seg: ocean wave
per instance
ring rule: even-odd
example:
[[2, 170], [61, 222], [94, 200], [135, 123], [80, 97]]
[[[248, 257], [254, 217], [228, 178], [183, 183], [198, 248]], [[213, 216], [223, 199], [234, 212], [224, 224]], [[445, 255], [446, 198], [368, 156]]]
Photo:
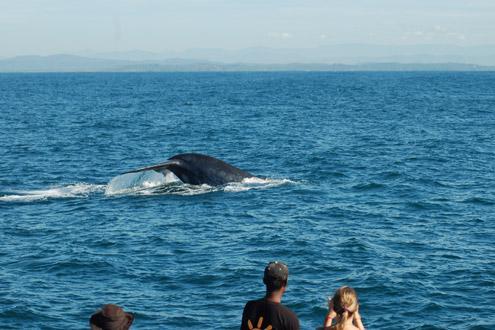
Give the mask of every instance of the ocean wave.
[[495, 201], [491, 199], [483, 197], [475, 196], [476, 197], [471, 197], [463, 200], [460, 202], [470, 204], [485, 205], [490, 206], [494, 204], [495, 204]]
[[27, 202], [40, 201], [49, 199], [70, 198], [83, 198], [88, 196], [89, 194], [102, 191], [105, 189], [105, 185], [82, 183], [76, 183], [63, 186], [57, 186], [47, 189], [14, 191], [10, 193], [0, 196], [0, 201], [5, 202]]
[[354, 185], [352, 188], [359, 191], [366, 191], [380, 189], [386, 187], [384, 184], [374, 182], [371, 182], [367, 183], [362, 183]]

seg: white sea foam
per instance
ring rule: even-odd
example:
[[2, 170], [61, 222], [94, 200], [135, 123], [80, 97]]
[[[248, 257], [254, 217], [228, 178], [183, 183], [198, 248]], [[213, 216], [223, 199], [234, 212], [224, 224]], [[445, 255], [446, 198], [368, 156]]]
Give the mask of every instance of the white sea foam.
[[172, 172], [168, 172], [164, 175], [153, 171], [143, 171], [145, 172], [124, 174], [113, 178], [107, 185], [82, 183], [71, 184], [62, 186], [54, 186], [47, 189], [15, 191], [10, 192], [4, 195], [0, 196], [0, 202], [32, 202], [50, 199], [71, 198], [83, 198], [87, 197], [91, 194], [104, 192], [106, 196], [123, 195], [173, 195], [190, 196], [222, 191], [225, 192], [240, 192], [259, 189], [267, 189], [281, 185], [294, 183], [296, 182], [286, 179], [280, 179], [258, 178], [254, 177], [245, 179], [241, 182], [234, 182], [223, 186], [197, 185], [186, 184], [180, 181]]
[[90, 184], [84, 183], [77, 183], [58, 187], [55, 186], [48, 189], [17, 191], [1, 196], [0, 197], [0, 201], [7, 202], [29, 202], [49, 199], [66, 198], [82, 198], [86, 197], [91, 193], [103, 191], [105, 189], [105, 185]]
[[235, 182], [227, 184], [223, 189], [226, 192], [239, 192], [251, 190], [256, 189], [266, 189], [287, 184], [292, 184], [296, 182], [286, 179], [275, 179], [265, 178], [251, 177], [243, 179], [241, 182]]

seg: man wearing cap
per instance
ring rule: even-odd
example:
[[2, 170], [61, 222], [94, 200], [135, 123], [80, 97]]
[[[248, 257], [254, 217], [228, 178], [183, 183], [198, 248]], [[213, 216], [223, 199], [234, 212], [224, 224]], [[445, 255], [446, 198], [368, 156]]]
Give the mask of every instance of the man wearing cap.
[[288, 269], [287, 265], [281, 262], [275, 261], [269, 263], [266, 267], [264, 273], [263, 281], [266, 286], [266, 294], [264, 298], [257, 300], [250, 301], [245, 305], [240, 330], [299, 330], [299, 322], [297, 317], [293, 311], [281, 304], [281, 300], [283, 295], [286, 290], [288, 278]]

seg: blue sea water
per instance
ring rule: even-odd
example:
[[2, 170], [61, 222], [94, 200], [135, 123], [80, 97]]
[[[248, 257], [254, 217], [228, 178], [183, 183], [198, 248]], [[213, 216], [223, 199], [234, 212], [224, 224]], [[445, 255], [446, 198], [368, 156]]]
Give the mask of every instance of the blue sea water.
[[[369, 329], [495, 329], [495, 73], [422, 73], [111, 73], [79, 74], [1, 74], [0, 81], [0, 329], [87, 329], [89, 316], [104, 303], [118, 303], [136, 315], [134, 329], [238, 329], [244, 302], [263, 296], [262, 270], [269, 260], [284, 260], [290, 269], [289, 287], [282, 301], [298, 314], [303, 330], [320, 326], [326, 313], [326, 297], [341, 285], [351, 285], [359, 293], [363, 323]], [[120, 176], [122, 172], [163, 161], [176, 153], [197, 152], [213, 155], [264, 179], [218, 187], [183, 185], [172, 178], [150, 173]]]

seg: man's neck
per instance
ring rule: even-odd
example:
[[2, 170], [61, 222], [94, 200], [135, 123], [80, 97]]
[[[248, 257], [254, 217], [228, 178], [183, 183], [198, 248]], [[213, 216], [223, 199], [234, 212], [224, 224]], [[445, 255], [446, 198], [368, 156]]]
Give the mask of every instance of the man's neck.
[[265, 298], [267, 300], [276, 303], [281, 303], [282, 298], [283, 294], [282, 290], [278, 290], [278, 291], [271, 292], [267, 292]]

